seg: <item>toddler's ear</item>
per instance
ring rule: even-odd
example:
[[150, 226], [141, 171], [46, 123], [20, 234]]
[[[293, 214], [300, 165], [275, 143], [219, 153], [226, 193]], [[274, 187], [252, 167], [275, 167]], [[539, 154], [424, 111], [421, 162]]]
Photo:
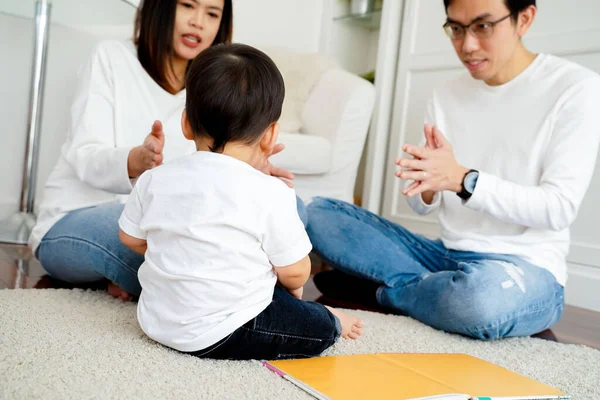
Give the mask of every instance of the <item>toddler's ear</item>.
[[181, 121], [181, 125], [184, 137], [189, 140], [194, 140], [194, 135], [188, 120], [187, 115], [186, 109], [185, 108], [182, 112]]
[[266, 129], [262, 136], [260, 140], [260, 147], [263, 152], [269, 155], [273, 152], [274, 148], [277, 143], [279, 132], [280, 125], [276, 122], [274, 122]]

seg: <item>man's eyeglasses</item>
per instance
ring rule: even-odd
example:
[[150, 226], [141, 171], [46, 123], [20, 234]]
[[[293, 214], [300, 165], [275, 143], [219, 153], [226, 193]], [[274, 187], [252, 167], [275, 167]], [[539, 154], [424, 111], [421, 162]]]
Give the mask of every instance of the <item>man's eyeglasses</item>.
[[465, 37], [467, 28], [476, 38], [484, 39], [489, 37], [493, 34], [493, 30], [495, 25], [512, 16], [512, 13], [496, 21], [476, 21], [468, 25], [463, 25], [456, 22], [446, 22], [443, 27], [447, 35], [453, 40], [461, 39]]

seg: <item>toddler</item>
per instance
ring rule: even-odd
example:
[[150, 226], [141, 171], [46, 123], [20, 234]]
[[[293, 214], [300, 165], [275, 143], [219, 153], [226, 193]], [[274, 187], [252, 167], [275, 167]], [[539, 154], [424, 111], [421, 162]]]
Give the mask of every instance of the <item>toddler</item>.
[[142, 289], [137, 311], [141, 328], [152, 339], [171, 348], [200, 357], [227, 359], [279, 359], [317, 356], [341, 337], [356, 339], [361, 335], [363, 323], [357, 318], [321, 304], [301, 300], [302, 288], [309, 276], [311, 267], [308, 255], [312, 247], [298, 214], [295, 192], [282, 181], [260, 171], [269, 169], [268, 160], [277, 142], [284, 91], [283, 79], [273, 61], [260, 51], [243, 44], [214, 46], [202, 52], [190, 65], [186, 79], [187, 101], [182, 117], [183, 136], [196, 143], [197, 152], [146, 172], [137, 181], [119, 221], [121, 241], [128, 247], [146, 256], [138, 274]]

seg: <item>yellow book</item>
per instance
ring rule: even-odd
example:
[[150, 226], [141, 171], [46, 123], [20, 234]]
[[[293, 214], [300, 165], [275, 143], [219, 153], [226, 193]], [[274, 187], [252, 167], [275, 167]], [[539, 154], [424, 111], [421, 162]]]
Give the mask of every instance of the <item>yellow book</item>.
[[380, 353], [340, 356], [330, 356], [306, 359], [273, 361], [263, 362], [265, 366], [319, 399], [432, 399], [474, 400], [568, 399], [572, 397], [563, 392], [493, 364], [465, 354], [408, 354]]

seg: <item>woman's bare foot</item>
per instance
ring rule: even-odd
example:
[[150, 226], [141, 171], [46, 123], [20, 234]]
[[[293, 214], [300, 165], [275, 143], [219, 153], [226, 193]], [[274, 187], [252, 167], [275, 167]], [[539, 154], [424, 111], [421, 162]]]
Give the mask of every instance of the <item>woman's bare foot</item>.
[[342, 330], [341, 336], [344, 338], [356, 339], [360, 337], [362, 333], [362, 329], [364, 325], [363, 321], [357, 317], [347, 314], [339, 310], [332, 307], [326, 306], [335, 316], [337, 316], [341, 322]]
[[119, 298], [124, 301], [130, 301], [132, 300], [132, 296], [127, 292], [122, 289], [117, 285], [111, 282], [109, 282], [107, 290], [110, 295], [116, 298]]

